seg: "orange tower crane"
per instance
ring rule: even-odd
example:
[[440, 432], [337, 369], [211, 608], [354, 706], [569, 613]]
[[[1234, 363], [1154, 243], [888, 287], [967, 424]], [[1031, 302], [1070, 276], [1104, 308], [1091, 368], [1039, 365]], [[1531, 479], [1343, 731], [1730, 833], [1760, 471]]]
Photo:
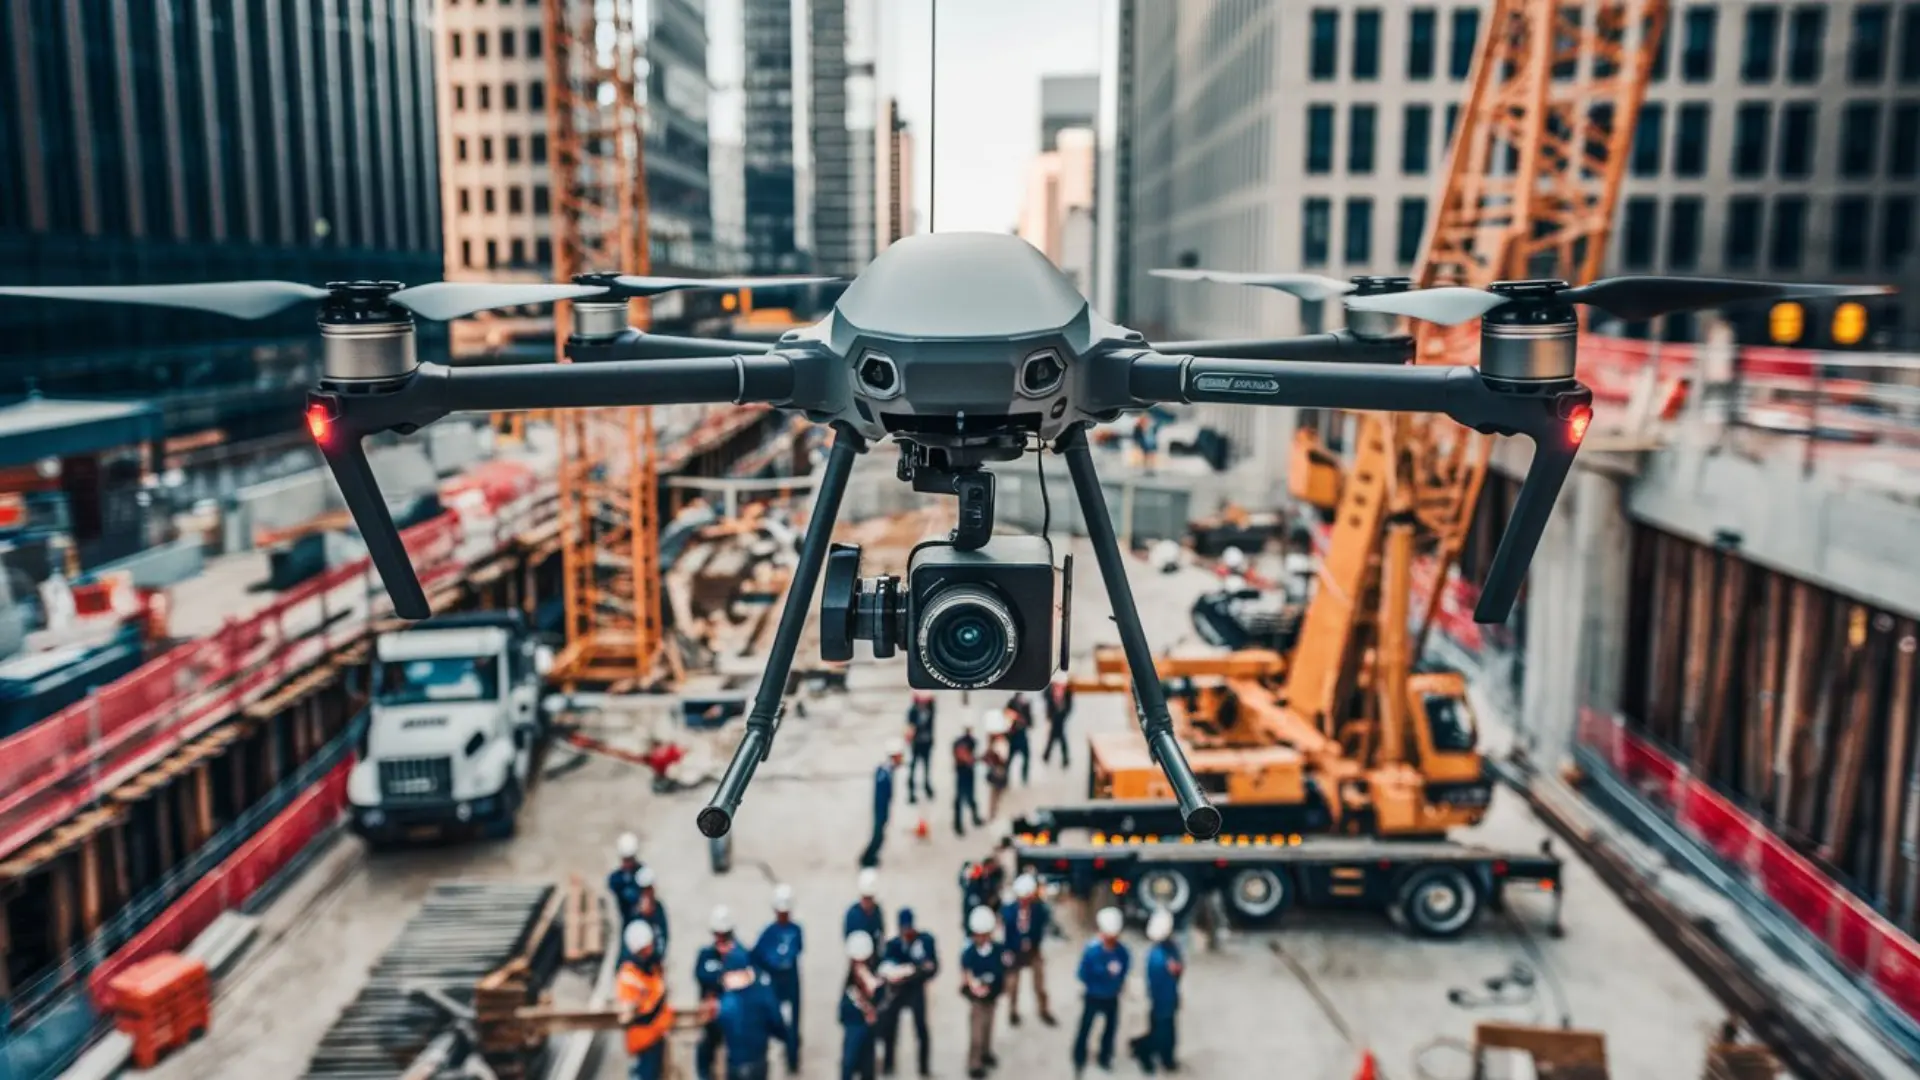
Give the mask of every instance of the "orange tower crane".
[[[652, 410], [645, 408], [564, 411], [553, 417], [558, 431], [566, 645], [556, 660], [554, 677], [565, 686], [629, 686], [651, 681], [662, 652], [656, 444]], [[550, 161], [552, 170], [554, 272], [558, 281], [592, 270], [644, 275], [649, 269], [643, 114], [636, 85], [640, 60], [634, 4], [609, 0], [545, 0]], [[556, 349], [561, 363], [572, 322], [569, 304], [556, 305]], [[646, 326], [645, 302], [632, 303], [632, 324]]]

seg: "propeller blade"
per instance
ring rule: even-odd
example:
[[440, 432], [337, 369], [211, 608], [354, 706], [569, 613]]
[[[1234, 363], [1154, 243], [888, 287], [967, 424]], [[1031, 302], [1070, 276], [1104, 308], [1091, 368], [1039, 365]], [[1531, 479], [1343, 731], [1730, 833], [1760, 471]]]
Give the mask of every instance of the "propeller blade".
[[609, 291], [607, 287], [549, 283], [436, 282], [404, 289], [390, 295], [391, 301], [425, 318], [436, 320], [450, 320], [492, 309], [544, 303], [600, 295]]
[[1202, 269], [1154, 269], [1149, 271], [1152, 275], [1173, 280], [1198, 281], [1266, 287], [1284, 292], [1306, 301], [1319, 301], [1351, 293], [1356, 288], [1352, 283], [1316, 274], [1215, 271]]
[[160, 285], [44, 287], [0, 287], [0, 295], [47, 299], [133, 304], [199, 310], [246, 320], [266, 318], [302, 302], [318, 300], [329, 295], [325, 289], [299, 283], [269, 280]]
[[1346, 303], [1347, 310], [1384, 313], [1409, 317], [1441, 325], [1455, 325], [1468, 322], [1507, 302], [1508, 298], [1494, 293], [1467, 287], [1447, 286], [1428, 289], [1350, 298]]
[[1639, 320], [1677, 312], [1708, 309], [1741, 302], [1854, 295], [1886, 295], [1894, 290], [1883, 286], [1778, 283], [1726, 279], [1649, 276], [1616, 276], [1560, 292], [1559, 299], [1593, 306], [1622, 319]]
[[769, 288], [841, 282], [843, 278], [818, 276], [705, 278], [665, 277], [621, 275], [614, 282], [629, 295], [647, 297], [679, 290], [696, 289], [715, 289], [724, 290]]

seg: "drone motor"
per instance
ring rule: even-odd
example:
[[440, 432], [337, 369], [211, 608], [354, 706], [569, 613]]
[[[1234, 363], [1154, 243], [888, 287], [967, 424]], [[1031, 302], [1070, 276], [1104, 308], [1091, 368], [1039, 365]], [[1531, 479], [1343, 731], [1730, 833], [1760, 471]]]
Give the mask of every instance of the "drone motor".
[[1481, 370], [1488, 379], [1523, 384], [1560, 383], [1574, 379], [1579, 323], [1574, 307], [1557, 296], [1567, 287], [1564, 282], [1549, 280], [1494, 282], [1489, 291], [1509, 299], [1507, 303], [1488, 312], [1482, 319], [1481, 344]]
[[318, 320], [322, 343], [322, 382], [352, 386], [386, 383], [406, 378], [419, 367], [414, 323], [409, 313], [389, 299], [403, 286], [393, 281], [329, 282]]

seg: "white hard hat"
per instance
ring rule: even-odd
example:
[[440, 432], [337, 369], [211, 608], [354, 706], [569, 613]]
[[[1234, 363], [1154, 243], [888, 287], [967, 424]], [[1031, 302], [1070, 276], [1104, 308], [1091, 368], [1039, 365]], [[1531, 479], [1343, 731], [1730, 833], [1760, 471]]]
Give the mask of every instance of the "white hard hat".
[[857, 887], [859, 895], [864, 898], [870, 898], [877, 895], [877, 872], [871, 868], [861, 869], [857, 879]]
[[1239, 569], [1245, 565], [1246, 559], [1244, 552], [1236, 546], [1228, 546], [1222, 553], [1221, 562], [1230, 569]]
[[1152, 565], [1164, 571], [1177, 567], [1180, 560], [1181, 549], [1179, 544], [1172, 540], [1162, 540], [1153, 545], [1150, 552], [1150, 560]]
[[893, 738], [887, 742], [886, 752], [889, 757], [900, 757], [904, 756], [906, 747], [904, 741], [899, 738]]
[[635, 870], [633, 877], [634, 882], [638, 887], [643, 889], [653, 887], [655, 880], [653, 872], [649, 866], [644, 865]]
[[868, 960], [874, 955], [874, 942], [872, 936], [864, 930], [855, 930], [847, 936], [845, 942], [847, 955], [852, 961], [863, 962]]
[[1108, 907], [1100, 910], [1096, 917], [1096, 925], [1100, 934], [1104, 936], [1116, 936], [1120, 934], [1124, 926], [1124, 917], [1121, 911], [1115, 907]]
[[653, 946], [655, 941], [654, 931], [648, 921], [636, 919], [625, 927], [623, 937], [626, 948], [631, 953], [637, 954]]
[[1245, 590], [1247, 586], [1246, 579], [1238, 574], [1229, 574], [1223, 580], [1223, 590], [1230, 593], [1238, 593]]
[[1010, 721], [1003, 711], [997, 710], [991, 710], [982, 718], [985, 730], [989, 736], [996, 736], [1006, 734], [1010, 729]]
[[778, 913], [790, 912], [792, 907], [793, 891], [791, 886], [783, 883], [776, 886], [772, 895], [772, 906], [774, 911]]
[[1030, 874], [1020, 874], [1013, 883], [1013, 891], [1016, 898], [1025, 899], [1034, 896], [1037, 890], [1037, 880]]
[[729, 908], [721, 904], [713, 909], [710, 919], [710, 930], [715, 934], [725, 934], [732, 933], [734, 929], [734, 922]]
[[637, 858], [640, 851], [640, 843], [638, 837], [631, 832], [621, 833], [616, 842], [616, 848], [618, 856], [623, 859]]
[[996, 924], [996, 918], [992, 910], [985, 906], [975, 906], [969, 914], [967, 924], [969, 932], [973, 934], [990, 934], [994, 931]]
[[1172, 914], [1166, 910], [1157, 908], [1149, 918], [1146, 927], [1146, 933], [1149, 939], [1155, 942], [1162, 942], [1167, 940], [1172, 934], [1174, 923]]

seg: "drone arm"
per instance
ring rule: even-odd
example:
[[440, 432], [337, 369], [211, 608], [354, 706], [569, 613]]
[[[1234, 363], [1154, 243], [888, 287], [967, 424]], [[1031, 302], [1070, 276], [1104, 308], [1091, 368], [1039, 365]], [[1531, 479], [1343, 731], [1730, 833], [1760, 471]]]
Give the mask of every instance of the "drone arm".
[[1475, 611], [1475, 620], [1488, 624], [1506, 621], [1591, 418], [1591, 392], [1575, 382], [1534, 387], [1488, 381], [1476, 368], [1459, 366], [1357, 367], [1349, 364], [1268, 361], [1147, 354], [1134, 360], [1130, 386], [1137, 402], [1223, 403], [1398, 412], [1440, 412], [1484, 434], [1527, 435], [1535, 445], [1534, 457], [1496, 551]]
[[1303, 361], [1342, 361], [1348, 363], [1405, 364], [1413, 358], [1412, 338], [1403, 336], [1384, 338], [1360, 338], [1346, 330], [1290, 338], [1239, 340], [1209, 340], [1161, 343], [1157, 346], [1163, 354], [1193, 354], [1216, 358]]
[[665, 358], [754, 356], [772, 352], [776, 346], [774, 342], [728, 340], [656, 334], [630, 329], [615, 337], [602, 340], [575, 340], [568, 343], [566, 349], [569, 358], [579, 362], [600, 362], [634, 360], [656, 360]]

